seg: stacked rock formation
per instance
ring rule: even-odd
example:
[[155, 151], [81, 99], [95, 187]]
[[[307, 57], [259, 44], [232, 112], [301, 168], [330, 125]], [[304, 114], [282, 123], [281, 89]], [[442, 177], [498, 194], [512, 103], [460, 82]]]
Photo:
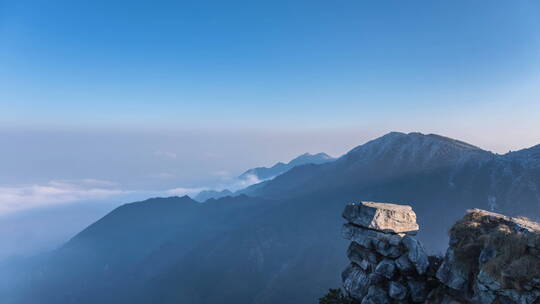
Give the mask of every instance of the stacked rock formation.
[[444, 258], [439, 258], [427, 255], [423, 247], [413, 236], [418, 229], [415, 213], [410, 206], [406, 206], [382, 203], [362, 202], [357, 204], [349, 204], [342, 215], [347, 221], [343, 228], [343, 236], [351, 242], [347, 254], [351, 262], [342, 274], [343, 286], [349, 297], [361, 304], [421, 303], [432, 304], [454, 304], [467, 303], [490, 304], [540, 304], [540, 224], [527, 219], [510, 217], [478, 209], [468, 210], [467, 214], [449, 230], [449, 247]]
[[351, 242], [347, 254], [351, 263], [342, 274], [344, 288], [350, 297], [362, 304], [407, 303], [421, 303], [425, 301], [432, 287], [430, 282], [433, 278], [437, 263], [436, 259], [429, 258], [420, 242], [414, 236], [419, 228], [416, 222], [416, 215], [410, 206], [369, 202], [348, 204], [342, 215], [348, 221], [343, 227], [343, 236]]

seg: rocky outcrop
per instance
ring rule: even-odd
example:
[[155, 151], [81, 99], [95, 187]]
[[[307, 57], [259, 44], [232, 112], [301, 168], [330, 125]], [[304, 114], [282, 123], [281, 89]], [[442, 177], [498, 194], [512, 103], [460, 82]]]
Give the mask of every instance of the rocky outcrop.
[[419, 229], [416, 220], [416, 215], [410, 206], [405, 206], [383, 203], [363, 202], [358, 204], [349, 204], [343, 213], [343, 217], [348, 221], [343, 228], [343, 236], [351, 241], [347, 254], [351, 263], [342, 274], [344, 288], [350, 296], [362, 304], [374, 303], [423, 303], [433, 286], [429, 279], [434, 275], [429, 273], [430, 265], [437, 263], [434, 259], [430, 260], [421, 243], [412, 236]]
[[415, 214], [411, 207], [384, 203], [362, 202], [347, 205], [342, 216], [348, 221], [343, 227], [343, 236], [351, 242], [347, 252], [350, 264], [342, 274], [344, 289], [355, 302], [363, 304], [372, 303], [425, 303], [540, 304], [540, 225], [525, 218], [515, 218], [477, 209], [469, 210], [463, 219], [457, 222], [450, 230], [449, 247], [444, 257], [428, 256], [422, 244], [413, 236], [418, 229]]
[[444, 261], [436, 274], [436, 278], [441, 282], [441, 286], [434, 292], [434, 301], [440, 301], [442, 295], [447, 298], [451, 295], [465, 299], [470, 302], [486, 304], [503, 303], [535, 304], [540, 303], [540, 256], [538, 246], [540, 239], [540, 224], [531, 221], [524, 218], [514, 218], [478, 209], [468, 210], [464, 218], [456, 223], [450, 230], [450, 242]]

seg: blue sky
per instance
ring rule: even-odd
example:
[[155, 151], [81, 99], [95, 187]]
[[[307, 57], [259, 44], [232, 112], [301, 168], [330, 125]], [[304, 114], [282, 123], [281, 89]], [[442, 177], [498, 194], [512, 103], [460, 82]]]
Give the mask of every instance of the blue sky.
[[[496, 102], [503, 93], [538, 83], [540, 63], [540, 4], [536, 1], [185, 1], [18, 1], [4, 0], [1, 5], [0, 42], [1, 119], [5, 124], [30, 125], [115, 125], [148, 123], [171, 126], [249, 126], [253, 124], [273, 127], [277, 123], [287, 129], [309, 125], [317, 127], [356, 126], [359, 118], [377, 121], [381, 116], [403, 121], [442, 110], [462, 112]], [[527, 105], [525, 101], [515, 99], [510, 102]]]
[[374, 137], [393, 131], [436, 133], [458, 138], [500, 153], [540, 144], [540, 3], [536, 1], [231, 1], [50, 1], [0, 0], [0, 143], [4, 148], [0, 150], [0, 174], [0, 198], [20, 198], [19, 194], [56, 185], [86, 193], [88, 181], [100, 181], [108, 187], [99, 191], [164, 190], [179, 187], [198, 188], [210, 185], [222, 185], [248, 168], [288, 160], [301, 153], [324, 151], [336, 156]]

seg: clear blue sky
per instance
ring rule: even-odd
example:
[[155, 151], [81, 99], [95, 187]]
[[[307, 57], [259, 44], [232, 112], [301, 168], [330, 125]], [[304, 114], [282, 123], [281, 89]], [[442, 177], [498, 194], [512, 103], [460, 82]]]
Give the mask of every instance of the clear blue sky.
[[83, 124], [87, 126], [109, 124], [141, 124], [221, 126], [279, 125], [286, 128], [306, 126], [327, 127], [355, 125], [359, 120], [386, 118], [405, 121], [426, 115], [438, 115], [443, 111], [467, 111], [499, 101], [500, 96], [510, 94], [511, 102], [525, 106], [536, 101], [524, 101], [514, 90], [525, 90], [538, 83], [540, 72], [540, 3], [536, 1], [265, 1], [49, 1], [2, 0], [0, 4], [0, 119], [6, 125]]
[[62, 193], [51, 202], [88, 197], [87, 187], [113, 187], [122, 190], [163, 190], [178, 187], [196, 188], [211, 185], [224, 185], [247, 168], [286, 161], [303, 152], [328, 152], [336, 157], [362, 142], [390, 131], [436, 133], [461, 139], [500, 153], [540, 144], [540, 1], [497, 0], [407, 1], [315, 1], [231, 1], [54, 1], [0, 0], [0, 169], [0, 208], [3, 202], [43, 202], [43, 195]]

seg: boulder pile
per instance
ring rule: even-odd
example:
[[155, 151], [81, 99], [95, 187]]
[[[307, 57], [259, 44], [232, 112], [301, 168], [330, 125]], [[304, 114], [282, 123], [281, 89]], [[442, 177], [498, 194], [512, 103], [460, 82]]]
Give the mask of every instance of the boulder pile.
[[419, 228], [416, 222], [416, 215], [410, 206], [368, 202], [348, 204], [342, 215], [348, 221], [343, 227], [343, 236], [351, 242], [347, 252], [350, 264], [342, 274], [343, 286], [349, 297], [359, 304], [421, 303], [436, 304], [454, 304], [467, 303], [490, 304], [540, 304], [540, 224], [524, 218], [515, 218], [477, 209], [469, 210], [465, 216], [449, 230], [449, 247], [443, 259], [427, 255], [422, 245], [414, 236]]
[[410, 206], [369, 202], [348, 204], [342, 215], [348, 221], [343, 227], [342, 233], [345, 238], [351, 241], [347, 254], [351, 263], [342, 274], [344, 288], [350, 297], [362, 304], [407, 303], [421, 303], [425, 301], [433, 285], [431, 281], [438, 266], [438, 260], [427, 255], [422, 245], [414, 236], [420, 227], [416, 222], [416, 215]]

